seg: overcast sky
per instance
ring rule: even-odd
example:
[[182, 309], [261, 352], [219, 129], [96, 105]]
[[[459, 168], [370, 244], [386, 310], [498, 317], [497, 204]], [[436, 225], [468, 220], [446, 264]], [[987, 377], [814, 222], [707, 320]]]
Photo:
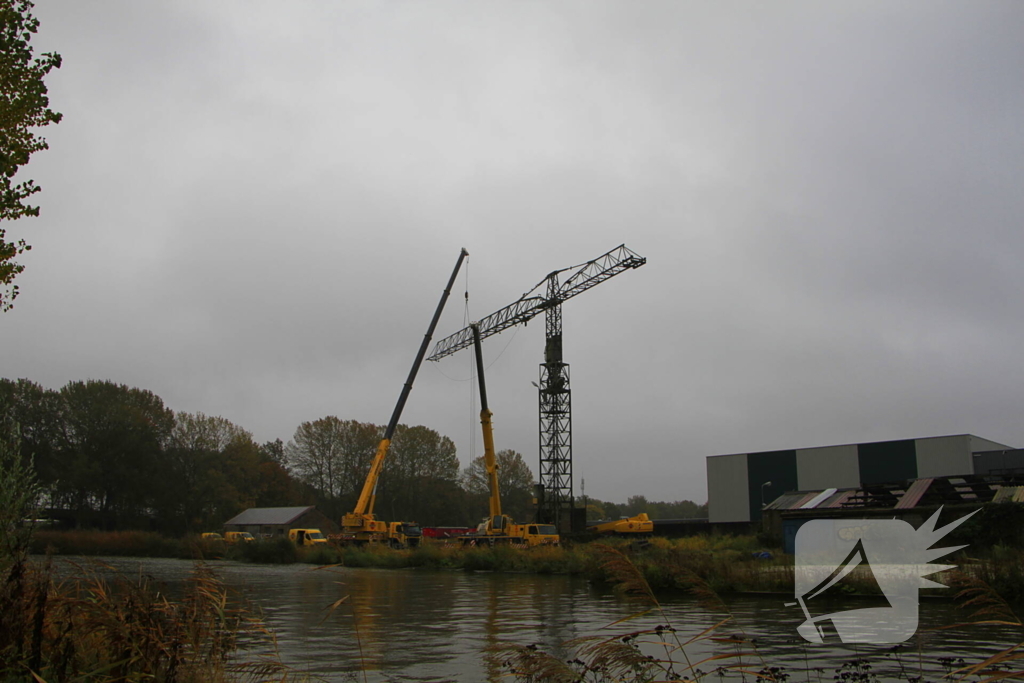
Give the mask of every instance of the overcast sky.
[[[224, 416], [260, 440], [290, 439], [301, 422], [329, 416], [386, 424], [461, 247], [471, 253], [435, 335], [435, 341], [515, 300], [553, 270], [585, 262], [623, 243], [649, 260], [564, 304], [564, 353], [571, 375], [575, 487], [600, 499], [706, 500], [705, 456], [963, 433], [1023, 447], [1024, 261], [1024, 6], [1019, 0], [807, 2], [337, 2], [38, 0], [36, 51], [60, 51], [64, 66], [48, 78], [52, 106], [65, 120], [44, 132], [52, 149], [35, 155], [25, 174], [41, 184], [42, 216], [8, 226], [31, 243], [14, 311], [0, 315], [0, 376], [30, 379], [55, 390], [71, 380], [104, 379], [152, 390], [174, 410]], [[542, 316], [530, 323], [484, 342], [497, 448], [515, 448], [538, 470], [537, 380], [545, 342]], [[472, 354], [467, 351], [422, 368], [401, 422], [431, 427], [455, 440], [463, 464], [483, 453], [469, 379]]]

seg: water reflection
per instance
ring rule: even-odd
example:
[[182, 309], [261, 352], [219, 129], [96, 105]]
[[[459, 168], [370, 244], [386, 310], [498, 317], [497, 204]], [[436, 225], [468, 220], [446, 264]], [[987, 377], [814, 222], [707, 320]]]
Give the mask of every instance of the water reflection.
[[[339, 568], [318, 570], [302, 565], [281, 566], [210, 562], [211, 566], [230, 584], [258, 604], [276, 635], [282, 660], [295, 669], [331, 681], [358, 680], [381, 681], [499, 681], [500, 665], [486, 650], [501, 643], [537, 644], [565, 659], [571, 655], [560, 648], [565, 641], [583, 636], [608, 635], [647, 628], [670, 621], [685, 639], [719, 622], [724, 616], [702, 608], [685, 595], [664, 599], [664, 615], [655, 613], [607, 628], [641, 607], [574, 577], [428, 571]], [[868, 658], [880, 681], [903, 679], [923, 673], [926, 680], [936, 680], [946, 672], [939, 657], [963, 658], [974, 663], [1017, 641], [1019, 632], [1003, 626], [936, 631], [932, 629], [965, 619], [948, 601], [926, 600], [921, 604], [919, 634], [901, 647], [806, 643], [795, 630], [805, 617], [798, 606], [784, 606], [793, 599], [782, 595], [763, 597], [737, 596], [726, 601], [734, 619], [719, 632], [733, 642], [701, 641], [686, 648], [691, 661], [742, 649], [756, 649], [756, 655], [743, 661], [755, 671], [766, 665], [786, 667], [791, 682], [831, 680], [840, 666], [854, 658]], [[187, 577], [192, 565], [186, 561], [104, 558], [130, 576], [142, 572], [172, 587]], [[346, 595], [349, 599], [332, 612], [328, 607]], [[717, 661], [700, 666], [706, 673], [715, 670]]]

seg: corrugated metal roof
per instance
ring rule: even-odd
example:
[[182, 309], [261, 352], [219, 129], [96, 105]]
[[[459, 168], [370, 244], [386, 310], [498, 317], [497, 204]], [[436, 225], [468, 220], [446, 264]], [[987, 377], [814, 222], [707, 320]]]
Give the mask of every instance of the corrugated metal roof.
[[895, 505], [895, 509], [910, 509], [916, 506], [933, 482], [933, 478], [922, 478], [914, 481]]
[[833, 488], [821, 491], [801, 492], [793, 492], [782, 495], [766, 506], [764, 510], [780, 510], [784, 511], [802, 509], [839, 508], [851, 496], [859, 492], [855, 489], [841, 490]]
[[815, 508], [836, 493], [837, 489], [835, 488], [829, 488], [814, 496], [809, 500], [800, 505], [800, 509], [811, 509]]
[[808, 494], [805, 492], [799, 492], [795, 493], [789, 493], [781, 495], [765, 507], [766, 510], [787, 510], [792, 509], [807, 499]]
[[250, 508], [226, 522], [225, 525], [287, 525], [313, 508], [313, 506], [297, 507]]
[[817, 507], [819, 508], [841, 508], [847, 500], [857, 492], [854, 488], [850, 490], [840, 491], [829, 499]]

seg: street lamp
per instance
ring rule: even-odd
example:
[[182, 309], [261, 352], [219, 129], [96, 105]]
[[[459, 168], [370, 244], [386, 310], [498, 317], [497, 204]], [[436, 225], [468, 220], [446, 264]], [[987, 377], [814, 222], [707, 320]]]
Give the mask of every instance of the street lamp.
[[765, 498], [765, 487], [772, 487], [772, 481], [766, 481], [761, 486], [761, 495], [762, 509], [764, 509], [766, 505]]

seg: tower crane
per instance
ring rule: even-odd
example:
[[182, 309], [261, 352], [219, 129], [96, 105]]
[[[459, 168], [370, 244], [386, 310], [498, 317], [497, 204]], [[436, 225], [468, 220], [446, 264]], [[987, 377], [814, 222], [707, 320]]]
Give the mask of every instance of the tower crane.
[[[483, 318], [476, 324], [481, 340], [519, 324], [524, 324], [542, 312], [545, 316], [545, 345], [544, 362], [540, 365], [539, 408], [540, 472], [538, 498], [538, 522], [554, 524], [562, 531], [583, 529], [581, 523], [574, 524], [570, 512], [573, 503], [571, 429], [571, 400], [568, 364], [562, 360], [562, 319], [561, 306], [563, 302], [627, 270], [640, 267], [646, 263], [645, 258], [622, 245], [586, 263], [551, 272], [533, 288], [513, 303]], [[428, 360], [436, 361], [474, 344], [472, 325], [437, 342]]]

